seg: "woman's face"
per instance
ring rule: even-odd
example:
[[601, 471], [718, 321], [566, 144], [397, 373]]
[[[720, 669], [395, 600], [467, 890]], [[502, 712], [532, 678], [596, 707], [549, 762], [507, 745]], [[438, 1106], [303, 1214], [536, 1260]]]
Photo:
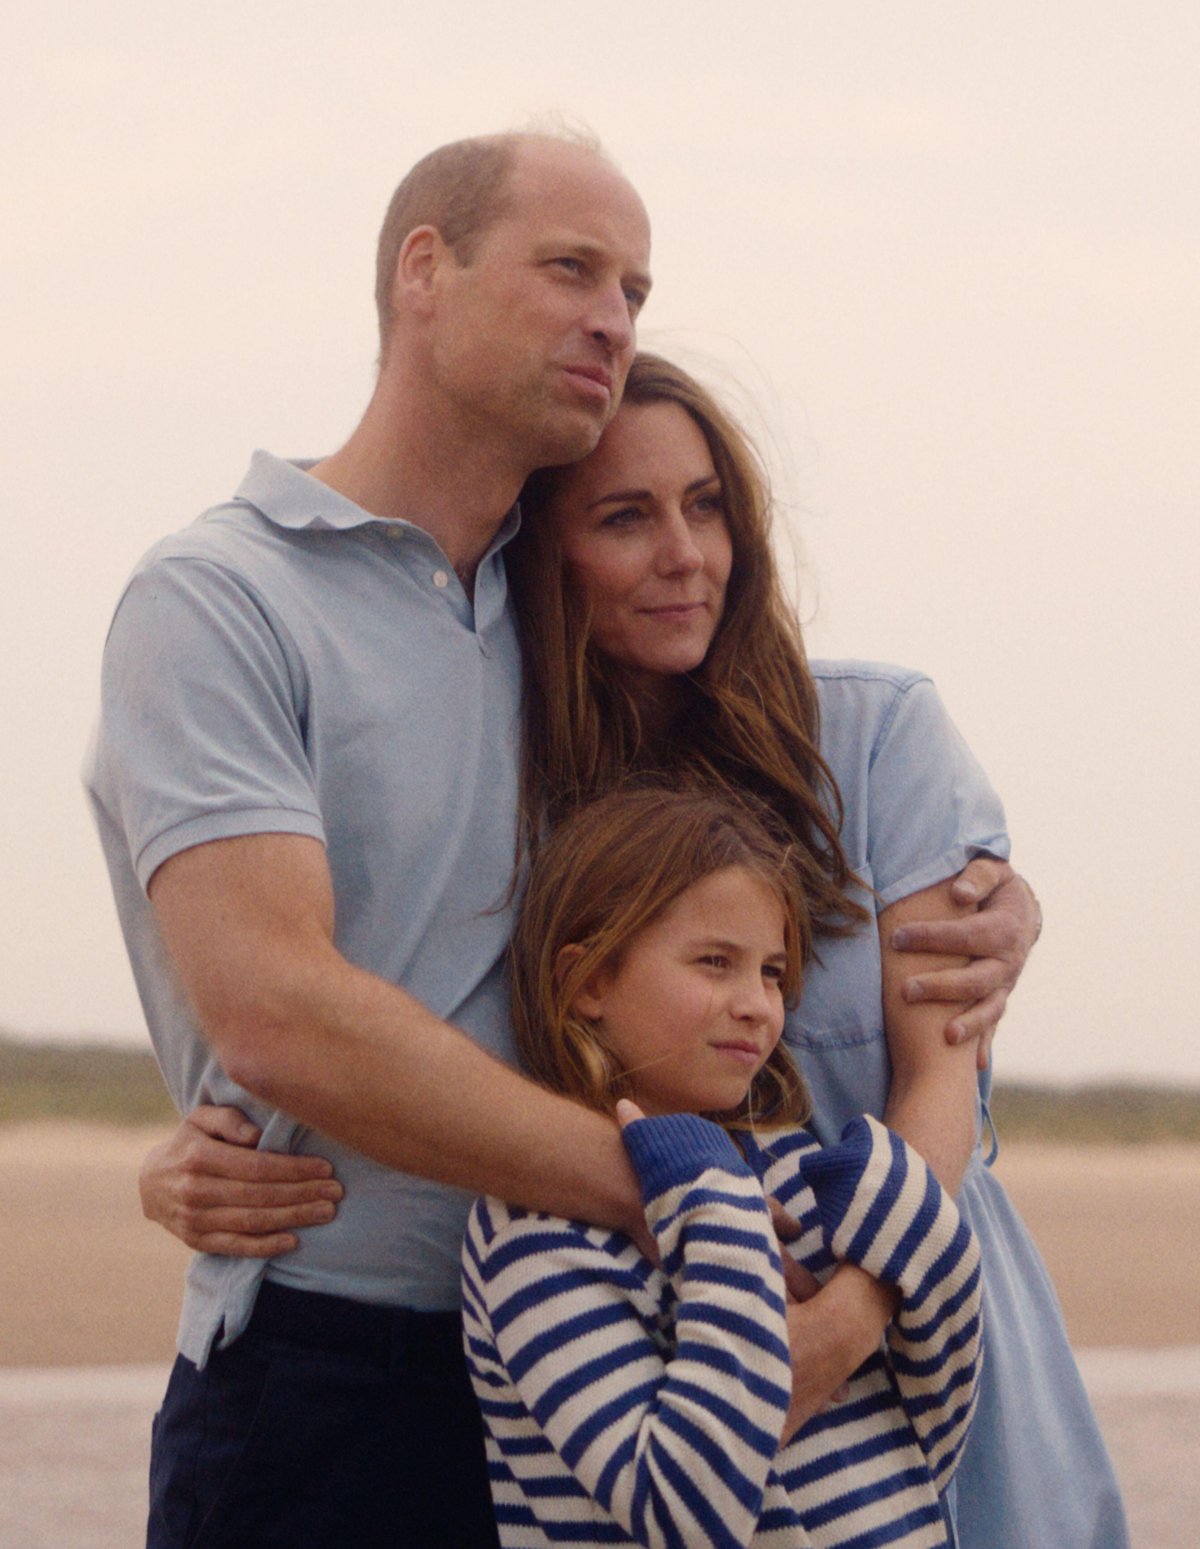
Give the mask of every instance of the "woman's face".
[[570, 585], [591, 608], [591, 642], [612, 659], [636, 673], [655, 679], [691, 672], [704, 660], [721, 618], [732, 561], [732, 544], [724, 510], [721, 487], [705, 437], [692, 417], [676, 403], [660, 402], [622, 407], [592, 453], [563, 475], [547, 512], [556, 525]]

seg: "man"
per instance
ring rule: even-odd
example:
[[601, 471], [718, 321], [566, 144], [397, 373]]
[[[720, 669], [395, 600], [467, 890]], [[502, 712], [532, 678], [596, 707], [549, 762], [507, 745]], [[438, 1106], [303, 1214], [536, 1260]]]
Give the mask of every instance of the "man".
[[121, 599], [106, 651], [103, 720], [89, 781], [140, 991], [171, 1092], [185, 1110], [201, 1099], [247, 1102], [275, 1144], [305, 1150], [308, 1136], [285, 1113], [330, 1137], [350, 1198], [321, 1248], [278, 1267], [252, 1321], [258, 1273], [249, 1265], [200, 1258], [189, 1281], [178, 1364], [155, 1437], [151, 1543], [214, 1542], [370, 1544], [395, 1541], [399, 1522], [417, 1543], [484, 1544], [492, 1519], [474, 1405], [462, 1369], [456, 1313], [458, 1248], [469, 1194], [487, 1186], [540, 1206], [633, 1227], [638, 1201], [615, 1130], [513, 1074], [501, 971], [515, 830], [518, 660], [499, 558], [520, 484], [534, 467], [584, 456], [615, 409], [634, 346], [634, 321], [650, 285], [648, 219], [633, 189], [596, 151], [557, 139], [509, 136], [445, 147], [417, 167], [395, 195], [380, 243], [381, 367], [372, 400], [347, 445], [305, 472], [259, 453], [235, 499], [150, 553]]
[[[154, 1435], [150, 1545], [478, 1545], [495, 1541], [479, 1426], [458, 1343], [458, 1249], [470, 1194], [485, 1189], [530, 1207], [641, 1231], [638, 1193], [614, 1126], [527, 1083], [513, 1071], [501, 966], [515, 835], [518, 662], [500, 558], [520, 486], [532, 469], [586, 455], [617, 406], [650, 276], [648, 218], [632, 187], [591, 147], [523, 134], [457, 143], [428, 156], [397, 189], [379, 240], [381, 366], [361, 424], [340, 451], [304, 470], [258, 453], [235, 499], [150, 552], [121, 600], [106, 650], [103, 718], [89, 781], [131, 957], [159, 1058], [177, 1104], [239, 1103], [262, 1125], [264, 1147], [331, 1156], [347, 1195], [337, 1219], [263, 1274], [257, 1261], [198, 1257], [189, 1274], [177, 1362]], [[879, 1330], [845, 1318], [807, 1368], [827, 1390], [877, 1342]]]

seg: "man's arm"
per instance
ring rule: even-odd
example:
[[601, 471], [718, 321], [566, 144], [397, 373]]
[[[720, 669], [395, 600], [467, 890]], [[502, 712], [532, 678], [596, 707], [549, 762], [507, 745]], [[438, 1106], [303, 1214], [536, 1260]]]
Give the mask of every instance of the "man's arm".
[[615, 1124], [525, 1080], [397, 987], [349, 963], [333, 946], [334, 905], [330, 875], [321, 843], [299, 835], [261, 834], [200, 844], [167, 860], [151, 879], [149, 893], [165, 942], [201, 1026], [231, 1078], [262, 1099], [388, 1166], [472, 1190], [493, 1192], [516, 1203], [644, 1234], [639, 1192]]
[[944, 1034], [949, 1043], [975, 1042], [977, 1069], [986, 1069], [995, 1031], [1041, 929], [1041, 911], [1031, 886], [1005, 862], [985, 856], [971, 860], [951, 886], [953, 901], [973, 908], [958, 917], [944, 920], [912, 918], [893, 930], [889, 945], [899, 952], [946, 954], [969, 959], [965, 966], [909, 969], [900, 991], [907, 1002], [961, 1003], [961, 1009], [945, 1023]]

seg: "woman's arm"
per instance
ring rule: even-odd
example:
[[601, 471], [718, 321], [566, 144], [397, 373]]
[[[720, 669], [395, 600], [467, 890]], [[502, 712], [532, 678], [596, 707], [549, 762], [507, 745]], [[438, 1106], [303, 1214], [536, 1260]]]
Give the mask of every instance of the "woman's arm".
[[904, 984], [913, 970], [929, 972], [962, 968], [965, 959], [942, 953], [902, 953], [892, 943], [893, 932], [913, 920], [959, 922], [974, 913], [974, 907], [955, 901], [952, 879], [918, 891], [884, 909], [879, 917], [884, 1022], [892, 1073], [884, 1120], [926, 1159], [943, 1187], [956, 1194], [976, 1140], [976, 1053], [971, 1043], [949, 1044], [944, 1035], [946, 1007], [944, 1002], [910, 1001], [904, 994]]
[[297, 1247], [296, 1229], [331, 1221], [344, 1191], [322, 1158], [256, 1150], [262, 1132], [236, 1108], [200, 1106], [182, 1121], [170, 1138], [147, 1153], [138, 1179], [145, 1218], [162, 1226], [194, 1250], [231, 1256], [270, 1258]]
[[[675, 1290], [673, 1351], [666, 1352], [652, 1333], [656, 1320], [642, 1291], [649, 1266], [630, 1248], [619, 1252], [565, 1222], [476, 1206], [463, 1250], [466, 1347], [483, 1413], [496, 1443], [532, 1509], [548, 1499], [560, 1524], [597, 1503], [640, 1545], [747, 1544], [754, 1538], [787, 1404], [790, 1381], [781, 1271], [769, 1215], [757, 1181], [720, 1130], [690, 1115], [634, 1123], [626, 1133], [665, 1270]], [[552, 1452], [531, 1445], [530, 1416]]]

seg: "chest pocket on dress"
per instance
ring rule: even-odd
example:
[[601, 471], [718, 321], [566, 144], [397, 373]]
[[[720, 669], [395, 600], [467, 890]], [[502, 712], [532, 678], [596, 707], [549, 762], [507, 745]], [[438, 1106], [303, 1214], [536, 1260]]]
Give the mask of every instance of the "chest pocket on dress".
[[[883, 1020], [881, 954], [877, 925], [872, 917], [850, 937], [818, 939], [820, 958], [809, 963], [800, 1005], [788, 1013], [783, 1035], [812, 1091], [815, 1108], [813, 1127], [825, 1144], [836, 1140], [847, 1120], [864, 1111], [881, 1115], [890, 1083], [891, 1073]], [[870, 885], [869, 869], [860, 864], [855, 870]]]

